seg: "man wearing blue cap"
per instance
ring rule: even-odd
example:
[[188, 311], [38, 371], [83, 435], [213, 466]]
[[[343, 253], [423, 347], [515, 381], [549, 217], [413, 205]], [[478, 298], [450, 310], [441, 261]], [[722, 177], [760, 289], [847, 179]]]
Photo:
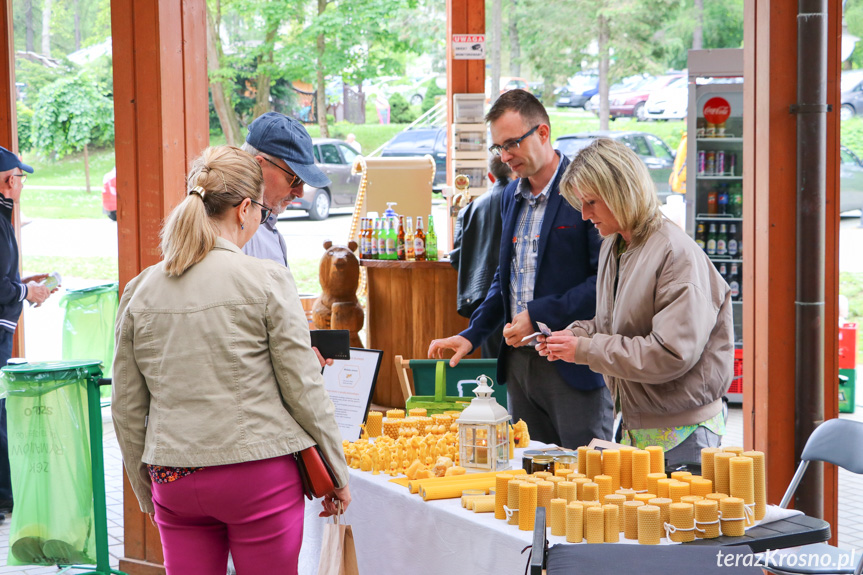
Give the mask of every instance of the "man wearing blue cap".
[[263, 171], [264, 183], [263, 204], [273, 212], [243, 249], [247, 255], [272, 260], [287, 266], [286, 243], [276, 228], [277, 218], [295, 198], [302, 198], [304, 183], [316, 188], [324, 188], [331, 184], [330, 180], [315, 164], [311, 137], [299, 121], [276, 112], [267, 112], [253, 121], [242, 149], [254, 156]]
[[[41, 305], [52, 292], [40, 283], [47, 278], [47, 274], [42, 274], [20, 278], [19, 271], [18, 245], [11, 219], [15, 202], [19, 201], [27, 175], [23, 172], [33, 173], [33, 168], [21, 162], [17, 156], [5, 148], [0, 147], [0, 366], [5, 366], [12, 354], [14, 332], [23, 308], [23, 301], [26, 300], [37, 306]], [[8, 453], [8, 441], [5, 399], [0, 401], [0, 514], [11, 512], [13, 505], [10, 468]]]

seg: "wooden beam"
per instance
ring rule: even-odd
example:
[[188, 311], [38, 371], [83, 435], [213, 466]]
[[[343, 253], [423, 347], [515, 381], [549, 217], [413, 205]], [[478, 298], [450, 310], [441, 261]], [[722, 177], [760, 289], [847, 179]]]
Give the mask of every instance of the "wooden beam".
[[[206, 69], [206, 16], [204, 0], [112, 0], [112, 29], [114, 56], [115, 137], [118, 193], [117, 202], [119, 264], [121, 288], [144, 269], [160, 261], [159, 234], [163, 220], [185, 195], [185, 173], [189, 165], [209, 143], [208, 106], [208, 89]], [[126, 480], [124, 490], [125, 557], [121, 560], [121, 569], [132, 575], [163, 573], [163, 559], [158, 532], [140, 511], [134, 495]]]

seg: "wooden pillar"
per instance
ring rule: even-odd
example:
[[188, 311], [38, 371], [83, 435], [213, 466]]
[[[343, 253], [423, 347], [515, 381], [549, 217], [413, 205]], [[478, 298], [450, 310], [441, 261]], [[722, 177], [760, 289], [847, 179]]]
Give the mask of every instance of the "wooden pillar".
[[[0, 0], [0, 145], [14, 153], [18, 153], [17, 118], [16, 104], [17, 96], [17, 90], [15, 84], [15, 58], [13, 24], [13, 0]], [[24, 357], [25, 353], [24, 344], [23, 312], [15, 333], [12, 357]], [[19, 273], [23, 266], [20, 227], [20, 206], [15, 204], [13, 214], [13, 224], [19, 251]]]
[[[112, 20], [117, 181], [117, 210], [119, 254], [119, 272], [121, 288], [145, 268], [160, 261], [159, 236], [161, 222], [185, 194], [185, 174], [190, 163], [209, 143], [205, 0], [111, 0]], [[124, 555], [119, 568], [131, 575], [164, 573], [162, 552], [158, 532], [141, 511], [129, 484], [124, 481]]]
[[[750, 0], [744, 4], [744, 74], [744, 247], [744, 300], [755, 304], [744, 306], [745, 379], [755, 384], [744, 389], [744, 436], [747, 447], [766, 451], [768, 474], [768, 501], [779, 502], [796, 468], [794, 435], [795, 409], [796, 187], [796, 118], [789, 110], [796, 100], [797, 56], [797, 3], [774, 0]], [[828, 102], [833, 104], [833, 112], [828, 115], [828, 140], [826, 293], [825, 358], [825, 418], [837, 417], [838, 374], [837, 357], [838, 233], [838, 106], [839, 102], [838, 57], [841, 8], [839, 0], [830, 0]], [[825, 470], [825, 517], [835, 528], [837, 515], [837, 476], [835, 468]]]

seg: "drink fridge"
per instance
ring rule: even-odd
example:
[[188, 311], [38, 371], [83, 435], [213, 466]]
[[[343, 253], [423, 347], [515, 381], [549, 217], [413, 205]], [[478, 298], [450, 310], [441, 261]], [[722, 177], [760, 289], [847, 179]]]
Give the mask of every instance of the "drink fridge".
[[687, 133], [686, 230], [702, 248], [731, 287], [735, 344], [734, 379], [727, 395], [730, 402], [742, 402], [743, 380], [742, 376], [743, 330], [742, 268], [747, 246], [743, 243], [743, 82], [743, 51], [739, 49], [689, 51], [689, 96]]

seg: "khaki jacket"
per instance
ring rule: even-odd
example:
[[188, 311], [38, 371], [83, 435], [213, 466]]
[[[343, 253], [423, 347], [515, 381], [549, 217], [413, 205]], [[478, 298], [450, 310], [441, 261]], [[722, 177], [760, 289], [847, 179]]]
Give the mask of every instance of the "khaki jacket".
[[347, 485], [348, 475], [332, 402], [325, 390], [319, 362], [311, 348], [308, 326], [290, 270], [273, 262], [246, 256], [233, 244], [219, 237], [213, 251], [179, 277], [167, 277], [162, 262], [147, 269], [127, 285], [120, 303], [116, 325], [112, 407], [113, 421], [129, 479], [143, 511], [153, 512], [151, 486], [146, 464], [183, 467], [214, 466], [279, 457], [318, 444], [334, 469], [339, 487]]
[[721, 410], [721, 398], [729, 387], [733, 376], [733, 325], [730, 289], [704, 252], [675, 224], [664, 218], [661, 227], [639, 245], [632, 245], [621, 256], [616, 300], [613, 289], [618, 264], [614, 254], [616, 235], [605, 239], [601, 249], [597, 285], [597, 307], [595, 320], [573, 322], [568, 328], [578, 337], [575, 360], [604, 375], [616, 405], [620, 405], [626, 429], [660, 428], [699, 424], [716, 415]]

